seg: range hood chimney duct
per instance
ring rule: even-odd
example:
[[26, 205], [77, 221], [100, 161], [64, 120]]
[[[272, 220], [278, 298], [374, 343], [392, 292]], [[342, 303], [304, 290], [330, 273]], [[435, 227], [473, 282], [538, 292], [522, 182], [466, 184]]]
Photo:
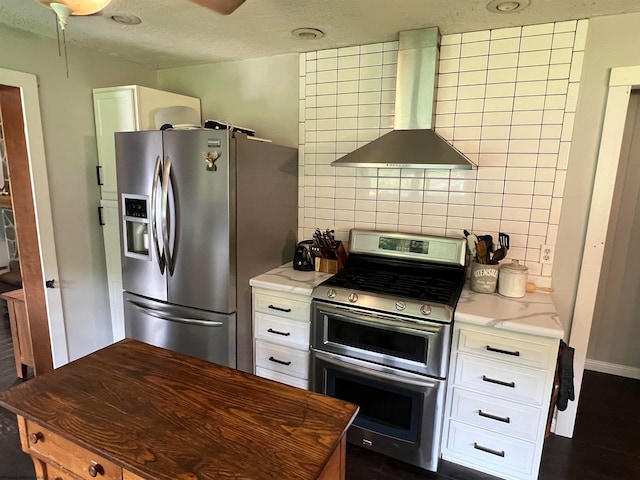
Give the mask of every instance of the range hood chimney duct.
[[437, 27], [399, 32], [399, 39], [394, 126], [394, 130], [344, 156], [332, 162], [332, 166], [380, 168], [472, 169], [475, 164], [432, 129], [439, 56], [440, 33]]

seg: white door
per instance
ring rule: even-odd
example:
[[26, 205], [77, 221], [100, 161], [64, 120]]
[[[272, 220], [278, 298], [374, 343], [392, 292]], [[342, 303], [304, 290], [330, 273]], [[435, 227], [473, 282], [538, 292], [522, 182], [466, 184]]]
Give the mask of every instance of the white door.
[[[46, 166], [38, 92], [37, 79], [35, 75], [0, 68], [0, 84], [20, 88], [22, 97], [25, 127], [28, 144], [28, 151], [31, 173], [33, 198], [41, 257], [43, 282], [53, 279], [57, 281], [59, 277], [53, 229], [47, 170]], [[61, 296], [59, 288], [45, 288], [52, 356], [54, 369], [68, 362], [68, 354]]]

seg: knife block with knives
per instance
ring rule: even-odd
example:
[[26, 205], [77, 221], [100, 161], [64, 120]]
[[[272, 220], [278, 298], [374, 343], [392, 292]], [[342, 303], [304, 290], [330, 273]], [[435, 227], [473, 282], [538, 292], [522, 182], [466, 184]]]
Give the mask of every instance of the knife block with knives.
[[324, 247], [320, 249], [320, 254], [316, 253], [315, 262], [315, 271], [335, 274], [340, 272], [344, 267], [347, 258], [347, 254], [343, 244], [341, 241], [334, 241], [332, 247]]

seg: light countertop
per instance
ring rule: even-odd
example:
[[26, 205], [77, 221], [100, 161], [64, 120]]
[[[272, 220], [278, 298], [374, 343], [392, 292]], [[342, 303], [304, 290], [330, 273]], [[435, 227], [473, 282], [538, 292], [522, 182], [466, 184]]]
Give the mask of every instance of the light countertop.
[[497, 293], [491, 294], [476, 293], [468, 288], [468, 284], [466, 284], [456, 308], [454, 320], [467, 323], [530, 334], [562, 339], [565, 333], [553, 303], [552, 294], [539, 292], [525, 294], [523, 298], [513, 298], [502, 296]]
[[[542, 292], [528, 293], [523, 298], [510, 298], [497, 294], [484, 294], [471, 291], [466, 283], [456, 308], [454, 320], [467, 323], [530, 334], [556, 338], [563, 338], [564, 330], [556, 312], [551, 294]], [[292, 262], [283, 265], [251, 279], [249, 284], [254, 287], [260, 287], [283, 292], [305, 295], [311, 295], [313, 288], [333, 275], [328, 273], [298, 271], [293, 269]]]
[[288, 263], [253, 278], [249, 282], [252, 287], [258, 287], [267, 288], [271, 290], [304, 295], [311, 295], [313, 288], [332, 276], [334, 274], [311, 271], [302, 271], [294, 270], [291, 262]]

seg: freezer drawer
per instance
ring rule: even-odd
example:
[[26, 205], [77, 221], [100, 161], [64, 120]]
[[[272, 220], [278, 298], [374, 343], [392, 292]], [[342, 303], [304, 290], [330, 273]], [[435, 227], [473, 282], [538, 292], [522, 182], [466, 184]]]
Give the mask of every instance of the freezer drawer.
[[222, 314], [177, 306], [155, 301], [124, 292], [125, 336], [164, 348], [196, 357], [219, 364], [236, 368], [236, 314]]

